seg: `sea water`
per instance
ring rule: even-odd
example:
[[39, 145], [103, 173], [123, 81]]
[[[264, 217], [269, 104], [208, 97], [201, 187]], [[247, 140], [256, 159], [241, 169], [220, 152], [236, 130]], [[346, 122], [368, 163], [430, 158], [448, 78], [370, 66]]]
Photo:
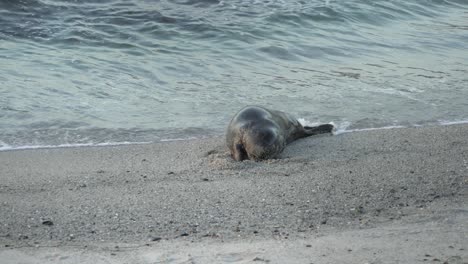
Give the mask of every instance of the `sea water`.
[[340, 131], [462, 122], [468, 120], [468, 0], [345, 0], [225, 0], [0, 0], [0, 149], [48, 146], [92, 145], [147, 142], [176, 139], [197, 138], [222, 135], [231, 117], [245, 105], [260, 105], [288, 112], [310, 123], [334, 123]]

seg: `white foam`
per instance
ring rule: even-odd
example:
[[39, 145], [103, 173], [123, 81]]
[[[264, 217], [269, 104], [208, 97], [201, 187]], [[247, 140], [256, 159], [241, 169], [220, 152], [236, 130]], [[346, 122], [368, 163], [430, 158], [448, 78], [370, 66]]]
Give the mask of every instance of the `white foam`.
[[[334, 127], [333, 135], [337, 135], [347, 133], [357, 132], [364, 131], [381, 130], [390, 129], [410, 127], [420, 127], [424, 125], [416, 124], [408, 126], [397, 125], [393, 125], [381, 127], [361, 128], [351, 129], [347, 129], [351, 126], [351, 122], [345, 121], [338, 124], [333, 122], [329, 122], [330, 125], [331, 123]], [[468, 120], [452, 121], [440, 120], [434, 124], [439, 125], [444, 125], [442, 126], [451, 125], [464, 124], [468, 124]], [[299, 118], [298, 121], [304, 126], [317, 126], [324, 123], [316, 122], [312, 122], [307, 120], [303, 118]], [[430, 125], [430, 123], [427, 124]]]
[[364, 131], [381, 130], [389, 129], [400, 128], [405, 128], [405, 126], [402, 126], [396, 125], [394, 126], [388, 126], [376, 128], [367, 128], [357, 129], [353, 129], [345, 130], [347, 129], [339, 130], [335, 131], [334, 134], [336, 135], [346, 133], [357, 132]]
[[[337, 131], [333, 134], [338, 134], [354, 132], [365, 131], [377, 130], [388, 129], [400, 128], [411, 127], [421, 127], [425, 125], [416, 124], [412, 124], [414, 125], [407, 126], [403, 126], [399, 125], [389, 126], [375, 128], [371, 128], [351, 129], [347, 130], [346, 128], [342, 129], [337, 129]], [[468, 124], [468, 120], [452, 121], [439, 120], [436, 124], [438, 125], [445, 126], [463, 124]], [[348, 126], [345, 127], [349, 127], [349, 124]], [[430, 125], [430, 124], [431, 123], [427, 124]], [[347, 123], [349, 122], [344, 122]]]
[[147, 144], [152, 142], [107, 142], [105, 143], [89, 143], [71, 144], [49, 145], [32, 145], [20, 146], [14, 147], [7, 144], [0, 144], [0, 151], [18, 150], [33, 149], [41, 149], [60, 148], [81, 147], [94, 147], [109, 146], [130, 145]]
[[299, 118], [298, 120], [301, 125], [306, 126], [316, 126], [320, 123], [312, 122], [311, 122], [303, 118]]
[[[82, 147], [94, 147], [109, 146], [132, 145], [136, 145], [147, 144], [154, 143], [149, 141], [147, 142], [117, 142], [95, 143], [85, 143], [71, 144], [49, 145], [32, 145], [18, 146], [14, 147], [4, 143], [0, 141], [0, 151], [22, 150], [33, 149], [44, 149], [59, 148]], [[160, 142], [184, 141], [187, 140], [201, 139], [205, 137], [188, 137], [184, 138], [177, 138], [161, 139]]]
[[455, 121], [451, 121], [439, 120], [439, 124], [442, 125], [451, 125], [464, 124], [468, 124], [468, 120]]
[[200, 139], [201, 138], [193, 137], [188, 137], [186, 138], [176, 138], [162, 139], [159, 141], [164, 142], [179, 141], [192, 140], [196, 139]]

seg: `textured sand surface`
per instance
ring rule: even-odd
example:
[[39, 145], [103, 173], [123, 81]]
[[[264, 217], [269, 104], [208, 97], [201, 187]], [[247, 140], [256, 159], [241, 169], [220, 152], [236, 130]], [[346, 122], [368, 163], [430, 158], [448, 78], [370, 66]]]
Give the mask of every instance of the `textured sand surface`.
[[234, 162], [229, 158], [223, 138], [126, 146], [25, 150], [0, 152], [0, 263], [42, 263], [46, 261], [61, 263], [225, 263], [367, 263], [461, 263], [468, 262], [468, 125], [378, 130], [307, 138], [290, 144], [279, 159], [260, 162]]

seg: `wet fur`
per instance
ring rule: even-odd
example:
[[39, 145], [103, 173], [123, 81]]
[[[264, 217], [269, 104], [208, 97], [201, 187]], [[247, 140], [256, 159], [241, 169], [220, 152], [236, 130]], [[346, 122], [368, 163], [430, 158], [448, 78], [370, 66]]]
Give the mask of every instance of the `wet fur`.
[[273, 158], [283, 151], [284, 147], [297, 139], [323, 133], [330, 133], [334, 127], [330, 124], [326, 124], [314, 127], [303, 127], [295, 118], [288, 114], [280, 111], [272, 110], [256, 106], [248, 106], [239, 111], [233, 118], [228, 127], [226, 137], [226, 142], [231, 154], [232, 158], [237, 161], [241, 161], [247, 159], [256, 160], [260, 160]]

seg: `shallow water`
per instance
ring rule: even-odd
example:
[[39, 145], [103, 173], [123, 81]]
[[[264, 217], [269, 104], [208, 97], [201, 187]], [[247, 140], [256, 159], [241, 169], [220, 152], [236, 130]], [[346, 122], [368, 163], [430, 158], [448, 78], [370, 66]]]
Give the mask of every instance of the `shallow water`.
[[286, 111], [309, 122], [333, 122], [342, 130], [433, 124], [468, 120], [468, 2], [464, 0], [452, 1], [433, 0], [417, 1], [315, 1], [247, 0], [219, 1], [215, 0], [135, 1], [112, 0], [102, 1], [42, 0], [24, 1], [0, 0], [0, 148], [72, 144], [100, 144], [122, 142], [149, 142], [172, 139], [221, 135], [234, 112], [246, 105], [255, 104]]

